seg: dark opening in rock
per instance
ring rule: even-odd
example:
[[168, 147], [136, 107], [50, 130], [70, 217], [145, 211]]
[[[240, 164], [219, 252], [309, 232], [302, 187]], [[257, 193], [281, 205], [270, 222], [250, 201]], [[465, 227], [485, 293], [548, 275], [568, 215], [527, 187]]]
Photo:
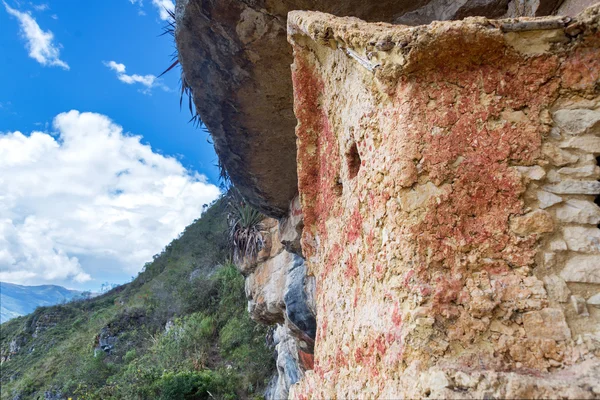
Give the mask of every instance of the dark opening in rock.
[[352, 179], [357, 176], [361, 166], [361, 160], [356, 143], [352, 143], [351, 147], [346, 154], [346, 161], [349, 173], [349, 178]]

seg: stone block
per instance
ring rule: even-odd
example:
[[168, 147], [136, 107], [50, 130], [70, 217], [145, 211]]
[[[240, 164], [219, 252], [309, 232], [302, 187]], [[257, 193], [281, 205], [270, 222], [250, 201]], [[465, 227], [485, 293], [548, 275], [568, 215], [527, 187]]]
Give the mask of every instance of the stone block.
[[596, 195], [600, 194], [600, 182], [596, 181], [565, 180], [561, 182], [553, 185], [547, 185], [542, 188], [549, 192], [557, 194], [575, 194]]
[[569, 250], [565, 241], [561, 239], [555, 239], [550, 242], [549, 245], [550, 250], [555, 251], [564, 251]]
[[557, 166], [562, 166], [575, 163], [579, 160], [579, 157], [576, 155], [567, 151], [559, 149], [558, 147], [553, 144], [549, 143], [542, 144], [542, 154], [550, 161], [552, 165]]
[[595, 307], [600, 308], [600, 292], [592, 296], [587, 300], [587, 304]]
[[543, 310], [527, 312], [523, 316], [523, 323], [527, 337], [532, 338], [548, 339], [560, 341], [561, 340], [566, 340], [571, 338], [571, 332], [565, 320], [563, 312], [561, 309], [552, 309], [548, 308]]
[[575, 255], [568, 259], [563, 270], [560, 275], [565, 281], [569, 282], [592, 283], [596, 283], [600, 284], [600, 254], [591, 254], [589, 255]]
[[541, 190], [537, 192], [536, 191], [536, 195], [539, 203], [539, 207], [543, 209], [550, 207], [563, 201], [561, 197], [554, 194], [546, 191]]
[[539, 234], [552, 232], [554, 229], [554, 222], [552, 216], [547, 211], [541, 210], [536, 210], [525, 215], [511, 218], [510, 227], [513, 232], [519, 235], [524, 236], [534, 234]]
[[529, 167], [525, 166], [519, 166], [515, 168], [521, 173], [521, 175], [526, 177], [531, 180], [536, 180], [534, 181], [540, 180], [544, 178], [546, 174], [545, 170], [542, 167], [538, 166], [533, 166]]
[[585, 109], [574, 109], [570, 110], [558, 110], [552, 115], [557, 126], [565, 133], [572, 135], [579, 135], [585, 133], [593, 133], [600, 130], [600, 111]]
[[573, 178], [594, 178], [596, 179], [600, 177], [600, 167], [596, 165], [588, 165], [581, 167], [565, 167], [558, 170], [558, 174], [566, 176]]
[[559, 143], [559, 147], [564, 148], [573, 148], [582, 150], [596, 154], [600, 154], [600, 137], [596, 136], [582, 136], [570, 138]]
[[569, 250], [588, 253], [596, 253], [600, 252], [600, 229], [593, 227], [573, 226], [563, 227], [563, 236]]
[[589, 317], [589, 313], [586, 305], [586, 301], [583, 297], [576, 295], [572, 295], [571, 298], [571, 302], [573, 307], [576, 314], [581, 316], [584, 317]]
[[556, 209], [556, 217], [560, 222], [569, 223], [591, 224], [596, 225], [600, 223], [600, 207], [591, 201], [575, 199], [569, 199], [562, 205]]
[[543, 278], [544, 282], [547, 293], [550, 298], [559, 302], [563, 303], [567, 302], [571, 294], [565, 281], [560, 277], [556, 275], [551, 275]]

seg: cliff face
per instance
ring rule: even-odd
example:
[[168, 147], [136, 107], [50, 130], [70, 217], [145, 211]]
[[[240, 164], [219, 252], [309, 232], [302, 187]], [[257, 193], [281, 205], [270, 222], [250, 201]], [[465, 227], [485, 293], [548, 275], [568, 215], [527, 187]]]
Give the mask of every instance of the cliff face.
[[556, 397], [591, 398], [600, 395], [600, 310], [585, 302], [600, 291], [600, 211], [593, 198], [600, 193], [600, 170], [594, 158], [600, 154], [600, 36], [598, 29], [600, 6], [572, 21], [563, 19], [494, 21], [481, 18], [411, 28], [380, 24], [310, 12], [292, 12], [289, 17], [289, 37], [294, 49], [293, 78], [297, 118], [299, 191], [304, 215], [302, 246], [310, 274], [316, 277], [317, 330], [314, 367], [294, 389], [291, 398], [444, 398], [448, 397], [539, 398]]
[[[593, 202], [600, 193], [600, 171], [595, 158], [600, 155], [600, 43], [598, 6], [576, 16], [591, 1], [432, 1], [379, 3], [349, 2], [227, 2], [180, 0], [177, 6], [177, 40], [181, 63], [201, 116], [211, 132], [219, 158], [238, 188], [252, 204], [275, 219], [266, 222], [266, 246], [256, 260], [237, 260], [245, 279], [248, 310], [255, 321], [275, 325], [278, 373], [268, 393], [268, 398], [290, 398], [543, 397], [591, 398], [600, 396], [600, 313], [598, 309], [600, 286], [600, 208]], [[478, 15], [507, 18], [556, 14], [573, 18], [491, 20], [481, 17], [452, 22], [429, 22]], [[311, 9], [370, 20], [405, 24], [372, 23], [313, 12], [286, 12], [297, 9]]]

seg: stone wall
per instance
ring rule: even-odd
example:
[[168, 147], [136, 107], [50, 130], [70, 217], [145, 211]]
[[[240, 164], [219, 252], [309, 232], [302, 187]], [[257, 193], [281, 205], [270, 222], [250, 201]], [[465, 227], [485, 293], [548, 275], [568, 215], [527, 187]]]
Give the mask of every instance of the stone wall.
[[496, 21], [477, 18], [412, 27], [365, 23], [355, 18], [339, 18], [316, 12], [290, 12], [287, 35], [295, 53], [292, 73], [298, 154], [299, 191], [304, 218], [302, 248], [310, 274], [316, 279], [317, 327], [314, 366], [291, 391], [291, 398], [460, 398], [553, 397], [592, 398], [600, 396], [600, 311], [597, 307], [600, 288], [600, 210], [593, 201], [600, 191], [596, 158], [600, 153], [600, 7], [595, 7], [575, 19], [515, 20]]

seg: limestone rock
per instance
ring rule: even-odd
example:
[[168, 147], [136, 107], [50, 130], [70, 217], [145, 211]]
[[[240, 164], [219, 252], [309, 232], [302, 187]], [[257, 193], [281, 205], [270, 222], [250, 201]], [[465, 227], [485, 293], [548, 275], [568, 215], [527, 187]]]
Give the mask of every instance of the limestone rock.
[[545, 276], [544, 281], [545, 287], [548, 293], [549, 297], [559, 302], [563, 303], [567, 302], [571, 294], [565, 282], [561, 277], [555, 275]]
[[519, 166], [515, 168], [524, 176], [531, 180], [536, 180], [534, 181], [540, 180], [544, 178], [546, 174], [545, 170], [539, 166], [535, 166], [527, 167], [523, 166]]
[[284, 322], [284, 316], [285, 304], [283, 298], [286, 284], [286, 280], [289, 266], [293, 263], [293, 254], [284, 251], [275, 257], [259, 264], [254, 272], [247, 277], [245, 282], [246, 288], [246, 294], [249, 300], [248, 309], [252, 318], [257, 321], [267, 325]]
[[563, 235], [569, 249], [573, 251], [591, 253], [589, 252], [600, 253], [600, 230], [595, 227], [591, 228], [578, 226], [569, 226], [563, 228]]
[[595, 307], [600, 308], [600, 293], [598, 293], [592, 296], [587, 300], [587, 304], [588, 304]]
[[600, 154], [600, 137], [596, 136], [589, 136], [585, 135], [587, 136], [582, 136], [570, 138], [564, 141], [560, 142], [559, 146], [562, 148], [571, 148], [578, 149], [591, 152], [595, 154]]
[[553, 116], [556, 123], [561, 129], [564, 132], [570, 135], [579, 135], [585, 133], [589, 133], [600, 128], [600, 111], [585, 109], [574, 109], [570, 110], [559, 110], [555, 112]]
[[272, 400], [287, 399], [290, 387], [299, 381], [303, 375], [302, 371], [299, 367], [298, 350], [295, 340], [288, 328], [280, 324], [275, 331], [273, 337], [276, 348], [277, 360], [276, 358], [277, 373], [273, 380], [273, 384], [270, 384], [265, 393], [265, 400]]
[[539, 207], [543, 209], [550, 207], [558, 203], [562, 202], [563, 199], [561, 197], [546, 191], [541, 190], [536, 192], [536, 195], [539, 202]]
[[562, 150], [555, 145], [550, 143], [544, 143], [542, 147], [542, 153], [553, 165], [558, 166], [562, 166], [574, 163], [578, 161], [579, 157], [574, 154], [564, 150]]
[[561, 239], [555, 239], [550, 242], [549, 245], [550, 250], [555, 251], [567, 251], [568, 249], [567, 245], [565, 241]]
[[595, 195], [600, 194], [600, 182], [596, 181], [565, 180], [561, 182], [553, 185], [548, 185], [544, 186], [544, 190], [554, 193], [559, 194], [580, 194]]
[[537, 210], [522, 216], [514, 217], [510, 220], [510, 226], [512, 231], [519, 235], [524, 236], [532, 234], [539, 234], [552, 232], [554, 229], [554, 222], [552, 216], [547, 212], [543, 210]]
[[[288, 320], [296, 330], [300, 331], [308, 337], [311, 344], [314, 340], [316, 333], [316, 319], [308, 305], [308, 299], [305, 290], [306, 267], [301, 256], [293, 255], [293, 263], [289, 266], [286, 281], [286, 286], [284, 295], [285, 311]], [[312, 351], [312, 346], [308, 350]]]
[[593, 283], [600, 283], [600, 255], [596, 254], [591, 255], [576, 255], [568, 259], [563, 270], [560, 275], [565, 281], [570, 282]]
[[566, 167], [558, 170], [558, 174], [567, 176], [573, 178], [600, 178], [600, 167], [596, 165], [589, 165], [584, 167], [570, 168]]
[[561, 222], [570, 223], [593, 224], [595, 225], [600, 223], [600, 208], [594, 203], [590, 201], [575, 199], [569, 199], [562, 205], [556, 209], [556, 218]]
[[528, 312], [523, 315], [523, 323], [527, 337], [557, 340], [566, 340], [571, 338], [571, 332], [565, 320], [563, 312], [561, 309], [543, 309], [543, 310]]
[[576, 314], [581, 315], [579, 316], [589, 317], [589, 313], [586, 305], [586, 301], [583, 297], [576, 295], [572, 295], [571, 298], [571, 302]]

